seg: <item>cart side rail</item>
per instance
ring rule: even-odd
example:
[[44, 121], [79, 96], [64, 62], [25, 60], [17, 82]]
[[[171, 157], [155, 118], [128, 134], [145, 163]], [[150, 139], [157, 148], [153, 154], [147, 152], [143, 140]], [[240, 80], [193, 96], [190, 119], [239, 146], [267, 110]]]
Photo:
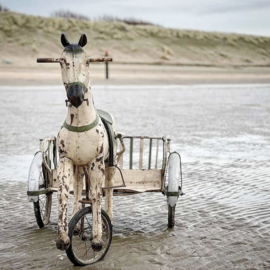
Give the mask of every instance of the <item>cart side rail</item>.
[[[124, 143], [125, 152], [120, 156], [118, 165], [122, 171], [129, 170], [135, 170], [134, 177], [138, 177], [135, 175], [140, 171], [160, 171], [159, 180], [159, 189], [163, 191], [164, 189], [164, 175], [167, 162], [167, 158], [170, 150], [170, 139], [166, 138], [165, 136], [161, 137], [151, 136], [121, 136], [121, 139]], [[124, 148], [119, 143], [119, 147], [120, 153]], [[124, 178], [127, 186], [126, 178], [130, 176], [124, 175]], [[146, 172], [142, 172], [142, 174], [147, 174]], [[131, 171], [130, 174], [134, 174]], [[151, 178], [151, 176], [148, 177]]]
[[[136, 192], [158, 191], [161, 191], [160, 184], [161, 179], [162, 175], [162, 170], [160, 169], [143, 170], [135, 169], [130, 170], [128, 169], [122, 169], [121, 171], [123, 176], [125, 180], [125, 187], [119, 188], [122, 190], [128, 190]], [[119, 173], [115, 173], [113, 180], [114, 182], [114, 186], [118, 186], [121, 185], [122, 181], [121, 175]]]
[[51, 138], [40, 139], [40, 150], [43, 154], [43, 161], [45, 166], [51, 174], [52, 170], [52, 169], [56, 169], [57, 165], [57, 154], [56, 139], [55, 137], [51, 137]]
[[[121, 135], [116, 137], [121, 141], [118, 144], [118, 165], [122, 172], [126, 185], [126, 189], [131, 189], [139, 191], [159, 190], [163, 191], [165, 188], [164, 178], [165, 174], [165, 170], [170, 149], [170, 139], [165, 137], [147, 136], [125, 136]], [[40, 149], [43, 154], [43, 163], [50, 173], [49, 183], [48, 187], [55, 188], [59, 187], [58, 186], [56, 174], [57, 160], [56, 137], [46, 138], [40, 141]], [[116, 172], [114, 186], [118, 186], [122, 181], [120, 183], [120, 174]], [[69, 186], [73, 186], [71, 182]]]

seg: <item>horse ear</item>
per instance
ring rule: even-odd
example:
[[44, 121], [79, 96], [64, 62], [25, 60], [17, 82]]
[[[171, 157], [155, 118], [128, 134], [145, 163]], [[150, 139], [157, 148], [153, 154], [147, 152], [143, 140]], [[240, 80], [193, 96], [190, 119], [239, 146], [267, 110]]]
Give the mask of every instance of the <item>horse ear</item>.
[[82, 34], [78, 43], [78, 45], [81, 45], [79, 46], [84, 47], [87, 43], [87, 38], [85, 34]]
[[66, 39], [66, 35], [63, 33], [62, 32], [61, 38], [61, 42], [64, 47], [69, 46], [67, 45], [71, 45], [70, 44], [67, 38]]

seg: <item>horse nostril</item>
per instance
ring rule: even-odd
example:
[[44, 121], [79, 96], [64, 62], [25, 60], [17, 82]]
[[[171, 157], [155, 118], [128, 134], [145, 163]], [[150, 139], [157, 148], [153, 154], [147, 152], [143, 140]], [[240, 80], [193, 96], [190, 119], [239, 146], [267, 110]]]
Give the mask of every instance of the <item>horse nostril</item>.
[[68, 84], [66, 87], [67, 91], [67, 95], [68, 99], [72, 105], [76, 107], [77, 108], [82, 104], [84, 100], [84, 96], [86, 87], [81, 83], [71, 83], [73, 84]]

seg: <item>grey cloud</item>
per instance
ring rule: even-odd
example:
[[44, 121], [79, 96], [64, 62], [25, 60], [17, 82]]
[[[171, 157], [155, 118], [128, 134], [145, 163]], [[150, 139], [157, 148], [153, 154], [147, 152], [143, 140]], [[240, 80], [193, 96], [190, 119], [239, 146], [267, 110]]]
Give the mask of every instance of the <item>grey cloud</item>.
[[131, 1], [123, 0], [57, 0], [23, 0], [1, 0], [1, 3], [12, 10], [28, 14], [48, 16], [53, 12], [62, 9], [80, 13], [89, 17], [95, 19], [103, 15], [117, 16], [121, 18], [134, 18], [141, 19], [161, 25], [174, 28], [210, 31], [216, 31], [246, 33], [261, 35], [270, 35], [270, 0], [163, 0], [135, 0]]
[[229, 0], [225, 3], [223, 2], [219, 2], [216, 6], [212, 6], [210, 5], [199, 13], [201, 13], [201, 15], [205, 15], [221, 13], [241, 12], [252, 10], [269, 9], [270, 7], [270, 1], [264, 1], [266, 0], [260, 1], [247, 1], [247, 0], [242, 2], [238, 1], [231, 1], [231, 4]]

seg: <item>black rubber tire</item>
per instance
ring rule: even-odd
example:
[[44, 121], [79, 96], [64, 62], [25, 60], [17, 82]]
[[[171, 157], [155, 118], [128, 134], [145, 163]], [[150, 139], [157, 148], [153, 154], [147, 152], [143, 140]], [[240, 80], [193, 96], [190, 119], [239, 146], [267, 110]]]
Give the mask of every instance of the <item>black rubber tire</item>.
[[[43, 194], [38, 196], [38, 201], [33, 203], [34, 207], [34, 212], [37, 224], [38, 224], [39, 228], [43, 228], [44, 226], [48, 224], [51, 212], [52, 198], [52, 193], [47, 193], [49, 194]], [[48, 171], [42, 163], [42, 167], [40, 172], [39, 181], [39, 188], [40, 190], [48, 187], [49, 172]]]
[[[112, 239], [112, 227], [110, 219], [106, 212], [103, 210], [101, 210], [102, 219], [103, 231], [102, 230], [103, 237], [107, 236], [106, 240], [103, 239], [104, 243], [105, 243], [101, 251], [96, 253], [96, 258], [95, 253], [91, 247], [91, 237], [87, 240], [84, 240], [81, 238], [86, 237], [83, 233], [88, 229], [89, 234], [92, 235], [92, 228], [89, 222], [89, 219], [91, 222], [92, 214], [92, 206], [87, 207], [83, 208], [75, 214], [69, 223], [69, 230], [68, 235], [70, 239], [70, 245], [66, 251], [67, 256], [72, 263], [76, 266], [80, 266], [89, 265], [94, 263], [103, 259], [107, 253], [110, 247]], [[78, 247], [82, 241], [82, 246], [86, 246], [87, 241], [90, 248], [86, 247], [86, 259], [89, 250], [89, 252], [93, 251], [94, 257], [90, 260], [84, 260], [78, 257], [74, 249]], [[84, 226], [85, 231], [82, 233], [75, 230], [76, 225], [79, 224], [82, 218], [86, 219], [90, 227], [87, 228]], [[85, 216], [88, 215], [88, 218]]]
[[175, 210], [176, 206], [173, 206], [173, 207], [169, 205], [168, 206], [168, 228], [173, 228], [175, 224]]
[[38, 201], [33, 203], [34, 207], [34, 212], [37, 224], [38, 224], [39, 228], [43, 228], [44, 226], [48, 224], [50, 216], [51, 211], [52, 197], [52, 193], [48, 194], [39, 195], [39, 197]]

